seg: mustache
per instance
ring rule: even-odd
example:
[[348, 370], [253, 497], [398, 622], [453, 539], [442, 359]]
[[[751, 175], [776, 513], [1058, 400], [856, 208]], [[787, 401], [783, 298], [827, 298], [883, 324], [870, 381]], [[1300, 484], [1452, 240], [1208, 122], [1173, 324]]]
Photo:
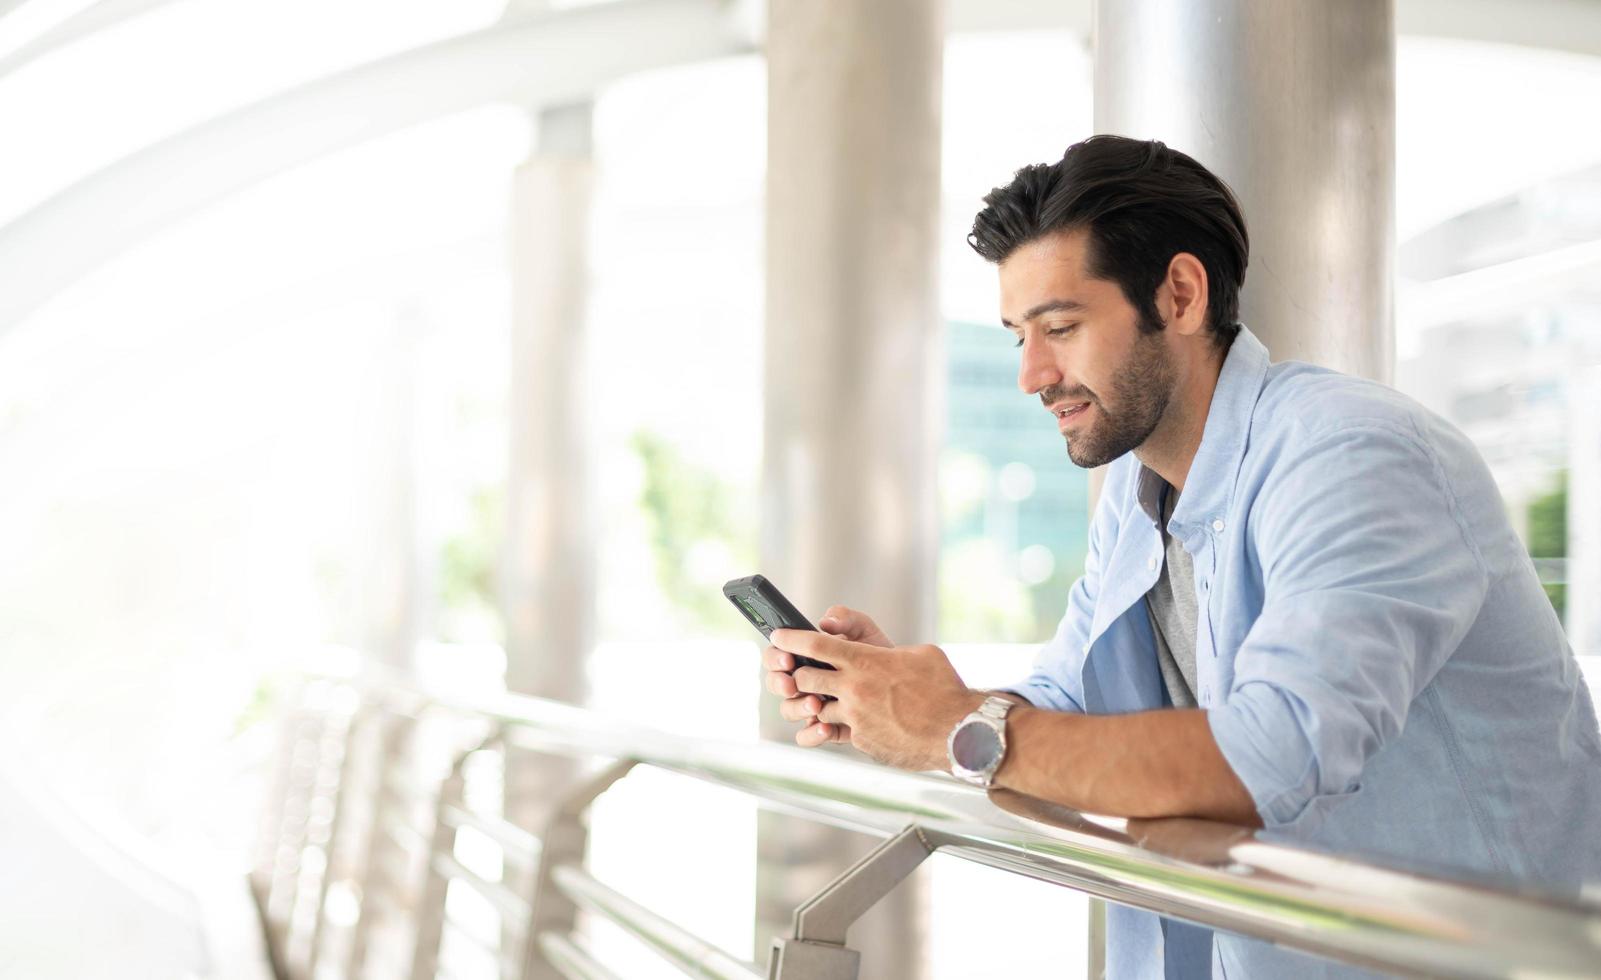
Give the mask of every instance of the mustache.
[[1100, 400], [1093, 392], [1081, 385], [1069, 387], [1057, 385], [1045, 389], [1040, 392], [1040, 397], [1043, 405], [1048, 408], [1053, 404], [1064, 400], [1087, 401], [1099, 406]]

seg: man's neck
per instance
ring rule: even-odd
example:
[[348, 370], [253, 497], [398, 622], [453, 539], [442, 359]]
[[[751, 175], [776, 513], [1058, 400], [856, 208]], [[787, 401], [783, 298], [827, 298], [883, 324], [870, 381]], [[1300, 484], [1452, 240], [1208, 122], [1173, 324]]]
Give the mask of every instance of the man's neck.
[[1202, 440], [1213, 397], [1220, 375], [1225, 355], [1218, 354], [1196, 364], [1184, 382], [1177, 386], [1160, 423], [1148, 439], [1134, 450], [1136, 458], [1172, 486], [1182, 492], [1190, 469]]

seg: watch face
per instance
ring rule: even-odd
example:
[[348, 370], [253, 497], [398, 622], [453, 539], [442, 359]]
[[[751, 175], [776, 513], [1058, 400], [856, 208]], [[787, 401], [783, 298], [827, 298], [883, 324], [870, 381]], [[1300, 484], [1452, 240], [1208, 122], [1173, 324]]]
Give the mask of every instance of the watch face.
[[983, 771], [999, 757], [1001, 750], [999, 734], [991, 726], [976, 721], [965, 724], [958, 729], [952, 742], [952, 754], [957, 764], [971, 771]]

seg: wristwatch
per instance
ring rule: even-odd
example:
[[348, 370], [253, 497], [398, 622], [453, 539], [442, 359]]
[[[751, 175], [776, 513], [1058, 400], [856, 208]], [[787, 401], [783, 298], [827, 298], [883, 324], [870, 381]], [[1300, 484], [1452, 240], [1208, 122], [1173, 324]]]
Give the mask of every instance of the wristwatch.
[[1004, 758], [1006, 749], [1006, 716], [1016, 702], [1005, 697], [989, 696], [977, 710], [963, 718], [953, 729], [947, 739], [948, 757], [953, 775], [967, 782], [983, 787], [989, 787]]

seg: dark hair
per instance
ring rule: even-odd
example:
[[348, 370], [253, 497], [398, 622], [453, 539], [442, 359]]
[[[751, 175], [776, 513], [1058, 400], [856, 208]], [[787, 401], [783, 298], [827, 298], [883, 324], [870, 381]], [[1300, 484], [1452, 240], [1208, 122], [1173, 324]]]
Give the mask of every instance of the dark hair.
[[1058, 163], [1029, 165], [1017, 171], [1011, 183], [988, 193], [967, 241], [985, 259], [999, 264], [1020, 247], [1054, 232], [1084, 228], [1089, 231], [1088, 272], [1095, 278], [1116, 282], [1137, 311], [1142, 328], [1161, 323], [1154, 296], [1175, 253], [1193, 253], [1206, 270], [1209, 291], [1208, 323], [1217, 346], [1226, 350], [1238, 332], [1238, 295], [1244, 279], [1249, 249], [1246, 225], [1235, 196], [1221, 180], [1189, 156], [1161, 143], [1099, 134], [1070, 147]]

